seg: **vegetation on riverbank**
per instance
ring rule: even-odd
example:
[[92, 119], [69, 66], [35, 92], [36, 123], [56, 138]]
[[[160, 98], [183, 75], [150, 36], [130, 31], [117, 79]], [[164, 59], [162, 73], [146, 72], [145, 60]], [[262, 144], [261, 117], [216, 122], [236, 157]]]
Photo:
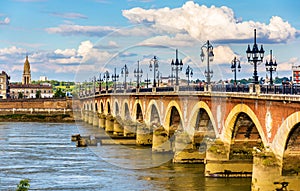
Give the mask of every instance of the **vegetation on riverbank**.
[[0, 115], [0, 122], [74, 122], [74, 121], [73, 117], [69, 114], [7, 114], [5, 115]]

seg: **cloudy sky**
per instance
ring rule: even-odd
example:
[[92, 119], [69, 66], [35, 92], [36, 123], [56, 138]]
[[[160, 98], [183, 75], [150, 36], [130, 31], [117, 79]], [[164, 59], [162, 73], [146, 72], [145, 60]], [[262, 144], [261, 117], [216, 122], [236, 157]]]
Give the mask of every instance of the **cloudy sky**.
[[[32, 77], [35, 81], [42, 75], [46, 75], [49, 79], [77, 81], [91, 80], [93, 76], [97, 76], [107, 70], [111, 73], [116, 69], [118, 74], [126, 63], [129, 69], [129, 79], [134, 80], [133, 70], [137, 67], [138, 60], [143, 71], [143, 80], [148, 75], [151, 80], [154, 72], [149, 71], [149, 61], [155, 54], [159, 61], [159, 69], [163, 77], [171, 74], [170, 62], [175, 58], [175, 49], [179, 50], [179, 58], [183, 60], [183, 70], [179, 75], [185, 79], [185, 71], [188, 65], [194, 70], [193, 79], [204, 79], [204, 72], [206, 67], [206, 60], [202, 64], [199, 54], [202, 46], [209, 40], [214, 48], [214, 60], [210, 65], [214, 73], [213, 80], [231, 79], [233, 75], [231, 71], [230, 64], [235, 56], [241, 61], [242, 71], [238, 74], [238, 78], [250, 78], [253, 74], [253, 66], [247, 62], [245, 52], [248, 44], [253, 45], [254, 29], [257, 29], [257, 42], [259, 46], [263, 45], [266, 52], [263, 60], [269, 59], [269, 52], [273, 49], [273, 54], [278, 64], [278, 70], [274, 76], [291, 76], [291, 65], [300, 65], [300, 41], [299, 37], [300, 23], [299, 1], [290, 0], [282, 1], [261, 0], [241, 1], [234, 0], [230, 1], [210, 0], [193, 1], [153, 0], [51, 0], [2, 0], [0, 4], [0, 70], [6, 71], [11, 77], [11, 81], [21, 81], [21, 77], [26, 54], [28, 54], [31, 65]], [[265, 78], [266, 72], [263, 62], [258, 68], [258, 75]], [[120, 80], [124, 79], [120, 75]]]

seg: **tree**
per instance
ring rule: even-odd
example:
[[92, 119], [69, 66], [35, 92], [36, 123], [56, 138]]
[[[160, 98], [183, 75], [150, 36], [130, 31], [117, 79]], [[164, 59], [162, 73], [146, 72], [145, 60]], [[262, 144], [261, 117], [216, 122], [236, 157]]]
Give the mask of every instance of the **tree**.
[[17, 190], [15, 191], [28, 191], [30, 187], [29, 180], [28, 179], [25, 179], [21, 180], [19, 184], [17, 186]]
[[56, 98], [60, 98], [65, 97], [65, 93], [63, 92], [61, 88], [59, 88], [55, 91], [54, 96]]
[[22, 99], [23, 98], [23, 94], [24, 93], [20, 92], [18, 94], [18, 99]]
[[41, 90], [37, 90], [36, 93], [36, 98], [41, 98]]

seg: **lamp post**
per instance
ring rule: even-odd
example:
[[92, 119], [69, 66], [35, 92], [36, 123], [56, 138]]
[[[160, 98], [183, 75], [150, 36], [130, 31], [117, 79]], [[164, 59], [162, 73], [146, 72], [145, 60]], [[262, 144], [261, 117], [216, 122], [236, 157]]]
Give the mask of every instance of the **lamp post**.
[[178, 72], [179, 70], [182, 71], [183, 63], [181, 59], [179, 63], [178, 55], [178, 51], [176, 48], [176, 59], [174, 64], [173, 58], [171, 63], [172, 71], [172, 77], [173, 75], [173, 71], [175, 71], [175, 77], [176, 81], [175, 85], [178, 86], [179, 84], [178, 76]]
[[153, 74], [154, 72], [153, 77], [154, 75], [153, 80], [153, 87], [156, 87], [156, 71], [158, 71], [158, 67], [159, 67], [157, 58], [158, 57], [154, 56], [155, 57], [150, 60], [150, 63], [149, 67], [151, 72], [153, 68]]
[[254, 80], [253, 83], [255, 84], [259, 84], [257, 72], [257, 65], [259, 65], [262, 61], [264, 56], [264, 52], [263, 45], [261, 45], [260, 51], [256, 43], [256, 29], [254, 29], [254, 44], [252, 50], [250, 49], [250, 45], [248, 45], [248, 47], [246, 51], [247, 55], [248, 61], [251, 65], [253, 62], [254, 67], [254, 71], [253, 76]]
[[126, 76], [127, 78], [129, 73], [128, 70], [126, 63], [125, 65], [121, 70], [121, 76], [125, 75], [124, 76], [124, 89], [126, 90], [127, 89], [126, 78]]
[[150, 79], [148, 77], [148, 72], [147, 74], [147, 78], [148, 79], [144, 80], [146, 84], [147, 89], [148, 87], [148, 86], [150, 83]]
[[270, 85], [273, 85], [272, 73], [276, 71], [277, 67], [276, 59], [274, 63], [273, 62], [272, 54], [272, 50], [270, 50], [270, 59], [269, 63], [266, 59], [265, 68], [266, 66], [266, 71], [269, 72], [270, 72]]
[[188, 81], [188, 85], [189, 87], [189, 82], [190, 82], [189, 78], [191, 77], [192, 79], [193, 73], [193, 69], [188, 65], [187, 69], [186, 70], [186, 76], [188, 79], [187, 83]]
[[162, 74], [163, 73], [159, 72], [157, 74], [157, 82], [158, 88], [161, 82], [162, 84]]
[[114, 90], [116, 90], [116, 83], [119, 79], [119, 75], [116, 74], [116, 68], [114, 68], [114, 74], [111, 75], [112, 80], [114, 83]]
[[106, 92], [108, 89], [108, 81], [110, 77], [109, 75], [110, 75], [108, 71], [107, 70], [104, 74], [103, 78], [105, 79], [106, 85]]
[[206, 49], [207, 63], [207, 70], [205, 70], [205, 75], [207, 83], [208, 84], [210, 84], [211, 80], [211, 79], [213, 76], [213, 72], [210, 68], [210, 62], [212, 62], [214, 57], [213, 48], [212, 44], [211, 44], [208, 39], [207, 41], [201, 48], [201, 52], [200, 56], [202, 63], [204, 60], [204, 56], [205, 58], [204, 50], [202, 49]]
[[101, 94], [102, 86], [103, 79], [101, 78], [101, 74], [100, 72], [98, 81], [99, 83], [99, 94]]
[[231, 63], [231, 69], [233, 73], [234, 71], [234, 82], [236, 86], [237, 82], [237, 78], [236, 80], [237, 76], [237, 71], [240, 72], [241, 68], [240, 64], [240, 60], [238, 60], [235, 56]]
[[137, 79], [137, 84], [136, 88], [138, 89], [139, 88], [140, 78], [141, 78], [143, 73], [142, 68], [141, 70], [139, 66], [139, 62], [138, 60], [138, 65], [137, 69], [134, 70], [134, 75]]

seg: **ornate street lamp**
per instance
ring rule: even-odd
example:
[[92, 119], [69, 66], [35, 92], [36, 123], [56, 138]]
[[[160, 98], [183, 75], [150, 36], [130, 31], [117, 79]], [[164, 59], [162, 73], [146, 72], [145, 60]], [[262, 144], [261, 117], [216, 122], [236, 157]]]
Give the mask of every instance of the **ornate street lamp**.
[[276, 71], [277, 67], [276, 59], [274, 63], [273, 64], [272, 50], [270, 50], [270, 59], [269, 63], [266, 59], [265, 68], [266, 66], [266, 71], [269, 72], [270, 72], [270, 85], [273, 85], [272, 73]]
[[116, 74], [116, 68], [114, 68], [114, 74], [111, 75], [112, 80], [114, 83], [114, 90], [116, 90], [116, 83], [119, 79], [119, 75]]
[[208, 84], [210, 84], [211, 80], [211, 79], [213, 76], [213, 72], [214, 71], [210, 70], [210, 65], [209, 67], [210, 62], [212, 62], [214, 57], [213, 48], [212, 44], [211, 44], [208, 39], [208, 41], [201, 47], [201, 52], [200, 56], [202, 63], [204, 60], [205, 54], [203, 50], [204, 49], [206, 49], [207, 63], [207, 70], [205, 70], [205, 75], [207, 83]]
[[101, 74], [100, 72], [98, 81], [99, 83], [99, 94], [101, 94], [102, 86], [103, 79], [101, 78]]
[[141, 76], [142, 78], [143, 73], [142, 68], [141, 70], [139, 66], [139, 62], [138, 60], [138, 65], [137, 69], [134, 70], [134, 75], [137, 79], [137, 84], [136, 88], [138, 89], [139, 88], [140, 80]]
[[156, 77], [156, 72], [157, 72], [159, 67], [157, 58], [158, 57], [154, 56], [155, 57], [150, 60], [150, 64], [149, 67], [151, 72], [153, 68], [153, 74], [154, 72], [153, 77], [154, 75], [153, 80], [153, 87], [156, 87], [156, 79], [155, 81]]
[[187, 69], [186, 70], [186, 76], [188, 79], [187, 83], [188, 81], [188, 85], [189, 87], [189, 82], [190, 82], [189, 78], [191, 77], [192, 79], [193, 73], [193, 69], [188, 65]]
[[126, 90], [127, 89], [126, 78], [126, 76], [127, 78], [129, 73], [128, 70], [126, 63], [125, 65], [121, 70], [121, 76], [123, 77], [124, 74], [124, 89]]
[[235, 56], [231, 63], [231, 69], [233, 73], [234, 71], [234, 82], [236, 86], [237, 82], [237, 78], [236, 80], [237, 76], [237, 70], [239, 73], [241, 69], [240, 60], [238, 60]]
[[264, 56], [264, 52], [263, 45], [261, 45], [260, 51], [256, 43], [256, 29], [254, 29], [254, 44], [252, 50], [250, 49], [250, 45], [248, 45], [248, 47], [246, 51], [247, 55], [248, 61], [251, 65], [253, 62], [254, 67], [254, 71], [253, 76], [254, 80], [253, 83], [255, 84], [259, 84], [257, 72], [257, 65], [259, 65], [262, 61]]
[[105, 80], [106, 84], [106, 92], [108, 89], [108, 81], [110, 77], [109, 75], [110, 75], [108, 71], [107, 70], [104, 74], [103, 79]]
[[171, 63], [172, 71], [172, 78], [173, 76], [173, 71], [175, 71], [175, 77], [176, 81], [175, 85], [177, 86], [179, 85], [178, 72], [179, 70], [182, 71], [183, 63], [181, 59], [179, 63], [178, 55], [178, 51], [176, 48], [176, 59], [174, 64], [173, 58]]

